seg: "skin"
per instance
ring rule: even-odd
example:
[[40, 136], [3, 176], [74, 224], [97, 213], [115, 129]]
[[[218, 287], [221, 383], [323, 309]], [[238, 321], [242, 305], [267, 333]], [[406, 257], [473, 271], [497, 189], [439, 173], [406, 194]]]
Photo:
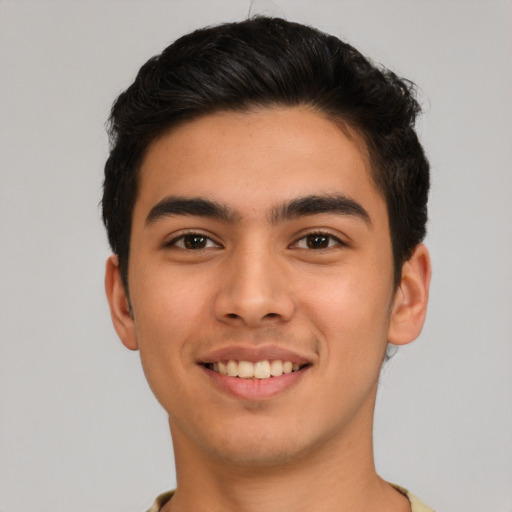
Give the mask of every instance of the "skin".
[[[167, 412], [174, 445], [179, 490], [163, 510], [198, 511], [283, 511], [408, 511], [409, 501], [378, 477], [373, 464], [372, 425], [378, 378], [387, 343], [405, 344], [419, 336], [425, 317], [431, 268], [426, 248], [421, 244], [404, 266], [400, 286], [394, 289], [391, 242], [385, 201], [372, 180], [364, 143], [355, 132], [341, 128], [310, 108], [269, 108], [248, 113], [218, 113], [187, 123], [161, 136], [150, 145], [141, 167], [139, 191], [133, 214], [128, 282], [131, 305], [120, 277], [116, 255], [107, 261], [106, 288], [115, 329], [126, 347], [139, 350], [148, 383]], [[219, 385], [220, 379], [202, 364], [220, 350], [255, 358], [285, 350], [308, 364], [276, 393], [268, 392], [269, 383], [263, 380], [261, 396], [238, 394]], [[282, 205], [311, 196], [329, 198], [340, 196], [361, 207], [361, 211], [327, 211], [287, 215]], [[207, 200], [222, 206], [222, 217], [210, 215], [154, 208], [171, 197]]]

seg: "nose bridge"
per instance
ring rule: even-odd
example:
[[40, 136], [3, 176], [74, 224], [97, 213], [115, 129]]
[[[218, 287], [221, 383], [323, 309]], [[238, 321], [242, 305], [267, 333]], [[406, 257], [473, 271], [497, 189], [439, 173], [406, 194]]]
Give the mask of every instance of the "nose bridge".
[[249, 243], [234, 250], [230, 259], [225, 263], [229, 266], [216, 299], [216, 314], [225, 321], [233, 321], [242, 322], [251, 326], [256, 326], [260, 323], [273, 319], [288, 320], [293, 313], [294, 305], [293, 300], [284, 280], [282, 270], [278, 256], [265, 244]]

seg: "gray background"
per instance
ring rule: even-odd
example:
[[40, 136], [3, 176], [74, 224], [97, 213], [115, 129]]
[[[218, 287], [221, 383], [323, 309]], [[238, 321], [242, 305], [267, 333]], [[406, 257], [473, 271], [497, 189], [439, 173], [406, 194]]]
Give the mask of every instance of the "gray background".
[[[100, 219], [102, 167], [108, 151], [104, 125], [113, 98], [130, 83], [141, 64], [181, 34], [202, 25], [245, 18], [250, 2], [243, 0], [205, 1], [52, 1], [0, 0], [0, 511], [142, 512], [158, 493], [174, 485], [172, 454], [166, 419], [146, 385], [137, 356], [123, 348], [112, 329], [102, 285], [104, 261], [109, 253]], [[301, 1], [281, 0], [276, 10], [269, 2], [255, 2], [254, 9], [311, 24], [349, 40], [367, 54], [420, 84], [426, 114], [418, 128], [433, 167], [429, 244], [434, 270], [428, 321], [419, 341], [403, 349], [383, 374], [376, 420], [376, 451], [378, 467], [384, 477], [407, 487], [440, 512], [512, 512], [512, 245], [511, 102], [512, 8], [511, 1]]]

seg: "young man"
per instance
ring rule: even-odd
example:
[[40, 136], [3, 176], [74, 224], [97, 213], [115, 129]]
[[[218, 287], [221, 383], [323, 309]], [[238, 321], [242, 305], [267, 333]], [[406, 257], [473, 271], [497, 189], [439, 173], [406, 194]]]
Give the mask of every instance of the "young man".
[[372, 424], [379, 374], [388, 343], [400, 345], [413, 341], [423, 328], [428, 296], [431, 263], [423, 244], [430, 169], [413, 128], [419, 109], [410, 84], [373, 65], [355, 49], [336, 38], [304, 26], [277, 19], [256, 19], [199, 30], [180, 39], [142, 67], [133, 85], [116, 100], [111, 117], [112, 150], [105, 169], [103, 214], [113, 252], [106, 265], [106, 289], [115, 329], [127, 348], [139, 350], [147, 380], [168, 415], [175, 453], [177, 489], [158, 498], [151, 512], [245, 511], [398, 512], [430, 510], [409, 493], [382, 480], [375, 471], [372, 444]]

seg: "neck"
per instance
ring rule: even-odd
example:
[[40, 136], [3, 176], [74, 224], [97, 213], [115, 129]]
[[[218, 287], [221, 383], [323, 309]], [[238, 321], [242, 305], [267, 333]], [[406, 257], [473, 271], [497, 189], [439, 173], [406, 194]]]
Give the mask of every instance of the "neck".
[[288, 509], [297, 512], [367, 512], [377, 510], [384, 512], [410, 512], [410, 506], [407, 499], [382, 480], [376, 473], [373, 458], [372, 431], [373, 403], [370, 409], [346, 429], [345, 436], [334, 436], [287, 460], [257, 465], [227, 460], [208, 453], [186, 438], [178, 427], [171, 422], [175, 455], [178, 487], [174, 497], [164, 508], [164, 512], [232, 512], [242, 510], [246, 512], [281, 512]]

